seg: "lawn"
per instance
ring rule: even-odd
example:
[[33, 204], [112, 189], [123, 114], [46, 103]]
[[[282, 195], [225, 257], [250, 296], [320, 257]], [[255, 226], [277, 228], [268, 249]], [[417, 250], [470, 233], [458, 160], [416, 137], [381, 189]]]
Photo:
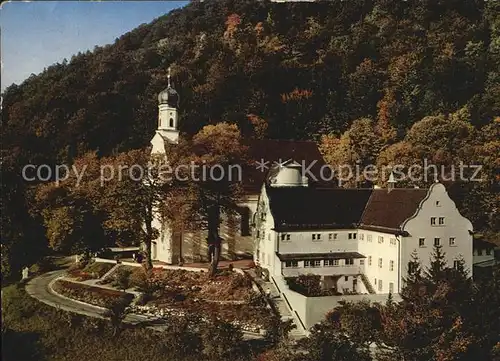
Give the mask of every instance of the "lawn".
[[121, 298], [125, 298], [128, 302], [132, 302], [134, 295], [119, 291], [100, 288], [64, 280], [57, 280], [53, 285], [53, 290], [64, 296], [94, 305], [102, 307], [106, 307], [111, 302], [119, 300]]
[[108, 271], [112, 269], [115, 265], [114, 263], [92, 262], [87, 265], [83, 268], [74, 267], [68, 271], [68, 275], [72, 278], [79, 281], [83, 281], [92, 279], [96, 279], [100, 278], [105, 275]]

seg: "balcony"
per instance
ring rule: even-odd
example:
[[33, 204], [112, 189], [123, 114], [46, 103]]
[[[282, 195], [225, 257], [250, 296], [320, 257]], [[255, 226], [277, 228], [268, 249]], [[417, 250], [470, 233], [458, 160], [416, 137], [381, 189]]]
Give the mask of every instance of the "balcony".
[[302, 274], [311, 274], [325, 276], [341, 275], [339, 276], [352, 275], [352, 276], [365, 273], [365, 269], [364, 266], [354, 265], [342, 265], [338, 266], [330, 266], [308, 267], [282, 268], [282, 272], [283, 276], [288, 277], [296, 277]]

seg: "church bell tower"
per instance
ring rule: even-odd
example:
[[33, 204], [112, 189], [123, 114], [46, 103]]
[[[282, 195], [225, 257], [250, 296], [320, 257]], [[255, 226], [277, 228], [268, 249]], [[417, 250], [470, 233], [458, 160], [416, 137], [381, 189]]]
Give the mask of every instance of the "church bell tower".
[[156, 132], [160, 134], [164, 140], [177, 145], [179, 136], [178, 125], [178, 118], [179, 96], [176, 90], [171, 86], [171, 80], [170, 67], [168, 70], [168, 82], [167, 86], [158, 96], [159, 109], [158, 116], [158, 126]]

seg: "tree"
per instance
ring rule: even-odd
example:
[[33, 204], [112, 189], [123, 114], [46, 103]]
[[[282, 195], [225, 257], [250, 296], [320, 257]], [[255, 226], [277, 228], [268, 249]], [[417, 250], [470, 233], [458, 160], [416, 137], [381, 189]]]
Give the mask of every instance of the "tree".
[[108, 305], [108, 309], [104, 314], [110, 321], [113, 328], [113, 336], [117, 336], [121, 329], [123, 321], [128, 313], [130, 312], [128, 308], [129, 301], [124, 297], [112, 302]]
[[188, 203], [187, 207], [190, 220], [195, 220], [193, 226], [199, 229], [207, 230], [207, 238], [209, 257], [211, 263], [210, 274], [215, 276], [220, 255], [222, 239], [219, 234], [219, 229], [222, 214], [228, 215], [236, 211], [238, 203], [242, 196], [242, 190], [240, 185], [242, 173], [242, 167], [245, 157], [246, 148], [243, 144], [241, 135], [237, 126], [229, 123], [220, 123], [204, 127], [191, 141], [191, 152], [185, 160], [185, 164], [193, 165], [192, 177], [181, 194]]
[[105, 211], [107, 216], [103, 226], [108, 230], [113, 233], [116, 239], [128, 243], [139, 243], [143, 244], [144, 262], [146, 269], [152, 269], [151, 255], [152, 241], [158, 237], [159, 230], [153, 226], [154, 222], [155, 212], [162, 209], [161, 204], [166, 200], [171, 189], [167, 174], [162, 174], [167, 161], [166, 157], [152, 157], [148, 149], [143, 150], [135, 150], [120, 154], [115, 157], [109, 157], [102, 160], [102, 166], [112, 170], [113, 176], [105, 183], [102, 196], [95, 200], [99, 207]]
[[303, 340], [299, 341], [302, 347], [309, 352], [305, 355], [303, 359], [312, 361], [317, 360], [346, 361], [355, 359], [358, 360], [368, 361], [372, 360], [368, 348], [353, 341], [347, 336], [338, 331], [335, 327], [330, 324], [325, 323], [321, 323], [314, 326], [311, 330], [310, 336]]

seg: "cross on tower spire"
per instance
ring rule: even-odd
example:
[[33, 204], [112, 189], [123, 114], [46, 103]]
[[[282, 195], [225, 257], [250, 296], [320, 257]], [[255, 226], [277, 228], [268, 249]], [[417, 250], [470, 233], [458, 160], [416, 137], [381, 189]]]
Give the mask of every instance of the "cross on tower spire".
[[168, 83], [168, 87], [171, 87], [171, 68], [169, 65], [168, 69], [168, 73], [167, 77]]

